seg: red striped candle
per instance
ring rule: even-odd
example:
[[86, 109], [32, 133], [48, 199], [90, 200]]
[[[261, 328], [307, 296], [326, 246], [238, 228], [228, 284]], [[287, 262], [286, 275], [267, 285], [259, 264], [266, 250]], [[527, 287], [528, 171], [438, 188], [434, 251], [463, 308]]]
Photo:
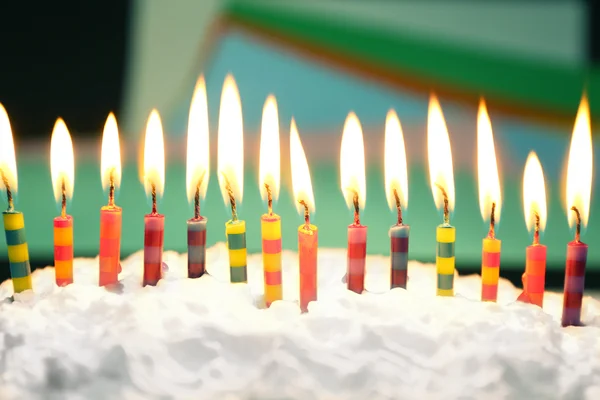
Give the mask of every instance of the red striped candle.
[[69, 214], [64, 217], [56, 217], [54, 220], [54, 254], [55, 274], [56, 284], [59, 286], [65, 286], [73, 283], [73, 219]]
[[318, 228], [314, 225], [308, 223], [301, 225], [298, 229], [299, 268], [300, 304], [302, 312], [307, 312], [309, 302], [317, 300], [317, 262], [318, 240]]
[[565, 276], [564, 291], [562, 321], [562, 326], [568, 326], [573, 325], [577, 326], [581, 325], [581, 315], [582, 299], [583, 295], [588, 246], [580, 241], [571, 241], [567, 247], [567, 255]]
[[364, 289], [364, 281], [366, 257], [367, 231], [367, 227], [359, 224], [352, 224], [348, 226], [348, 242], [347, 265], [347, 281], [348, 289], [357, 293], [362, 293]]
[[543, 307], [543, 303], [545, 287], [546, 261], [546, 257], [547, 249], [545, 245], [535, 244], [526, 247], [526, 261], [525, 272], [523, 278], [524, 291], [527, 295], [529, 303], [534, 304], [540, 307]]
[[155, 286], [162, 277], [162, 262], [164, 231], [164, 215], [155, 213], [145, 215], [144, 248], [144, 267], [143, 286], [150, 285]]

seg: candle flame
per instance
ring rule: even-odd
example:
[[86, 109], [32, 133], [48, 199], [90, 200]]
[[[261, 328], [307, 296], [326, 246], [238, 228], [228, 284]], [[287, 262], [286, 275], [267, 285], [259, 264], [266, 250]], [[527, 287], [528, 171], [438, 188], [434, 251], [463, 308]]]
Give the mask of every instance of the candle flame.
[[385, 151], [384, 155], [385, 175], [385, 185], [386, 195], [389, 207], [393, 210], [397, 208], [395, 193], [397, 193], [402, 208], [405, 209], [408, 203], [408, 183], [406, 154], [402, 128], [398, 116], [394, 110], [389, 110], [386, 118], [385, 133]]
[[295, 121], [292, 118], [290, 130], [290, 155], [292, 182], [293, 192], [294, 198], [298, 212], [304, 214], [304, 207], [299, 201], [305, 202], [311, 212], [315, 212], [315, 204], [309, 168], [306, 157], [299, 135]]
[[499, 177], [491, 122], [486, 107], [485, 102], [481, 100], [478, 111], [477, 130], [477, 157], [478, 173], [479, 201], [481, 214], [484, 220], [489, 221], [492, 208], [495, 203], [494, 217], [497, 222], [500, 218], [501, 204], [501, 194]]
[[585, 227], [588, 221], [591, 195], [593, 160], [593, 153], [588, 99], [585, 95], [581, 101], [577, 115], [573, 132], [568, 159], [566, 192], [568, 220], [571, 228], [576, 224], [576, 213], [570, 210], [573, 206], [578, 210], [581, 217], [581, 223]]
[[276, 100], [273, 95], [269, 95], [264, 105], [262, 117], [260, 145], [259, 180], [259, 186], [262, 200], [267, 200], [268, 194], [265, 185], [268, 185], [270, 191], [273, 199], [277, 199], [279, 194], [280, 178], [280, 150], [279, 127], [278, 113]]
[[72, 140], [66, 125], [62, 118], [58, 118], [55, 123], [51, 139], [51, 175], [54, 194], [56, 202], [60, 202], [63, 196], [63, 190], [66, 199], [72, 199], [74, 183], [74, 158]]
[[111, 184], [111, 180], [116, 189], [120, 186], [121, 178], [121, 162], [119, 136], [117, 121], [112, 111], [108, 116], [104, 126], [102, 142], [101, 157], [101, 178], [103, 189], [108, 190]]
[[[17, 171], [15, 153], [13, 138], [11, 127], [8, 115], [3, 105], [0, 102], [0, 179], [0, 190], [3, 192], [0, 196], [5, 197], [7, 196], [7, 189], [11, 190], [12, 194], [16, 194], [18, 190], [18, 186]], [[9, 208], [12, 208], [12, 199], [7, 199], [9, 204]], [[8, 183], [8, 189], [6, 186]]]
[[448, 207], [449, 211], [454, 210], [455, 194], [451, 148], [447, 128], [441, 107], [435, 95], [432, 95], [429, 103], [427, 133], [427, 140], [430, 183], [436, 207], [439, 210], [444, 208], [444, 197], [442, 190], [446, 193], [448, 201]]
[[244, 163], [243, 130], [243, 124], [241, 102], [238, 89], [234, 79], [232, 75], [228, 74], [225, 79], [221, 97], [218, 132], [218, 176], [220, 188], [226, 205], [230, 203], [230, 195], [227, 185], [229, 184], [232, 194], [238, 204], [242, 201], [243, 193], [243, 169]]
[[164, 190], [165, 176], [165, 156], [163, 132], [160, 116], [157, 110], [153, 108], [147, 121], [144, 146], [144, 187], [146, 195], [151, 195], [153, 191], [153, 185], [156, 192], [157, 196], [162, 196]]
[[545, 229], [547, 212], [545, 185], [543, 170], [536, 153], [532, 151], [529, 154], [526, 163], [524, 172], [523, 185], [524, 212], [527, 228], [531, 232], [535, 227], [536, 218], [539, 218], [539, 227], [541, 232]]
[[358, 195], [358, 201], [360, 208], [364, 209], [366, 201], [365, 155], [362, 130], [360, 122], [358, 118], [354, 112], [350, 112], [347, 117], [343, 130], [341, 149], [340, 165], [341, 175], [341, 188], [348, 207], [353, 207], [355, 195]]
[[187, 197], [190, 202], [195, 198], [196, 190], [202, 198], [206, 195], [209, 179], [209, 128], [206, 86], [204, 76], [201, 76], [198, 80], [195, 87], [189, 112], [187, 139], [187, 158], [186, 179]]

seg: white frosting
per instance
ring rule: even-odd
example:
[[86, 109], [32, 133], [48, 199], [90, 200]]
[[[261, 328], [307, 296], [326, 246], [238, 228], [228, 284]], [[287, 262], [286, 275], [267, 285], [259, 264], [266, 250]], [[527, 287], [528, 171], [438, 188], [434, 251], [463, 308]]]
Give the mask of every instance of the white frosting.
[[[207, 275], [197, 280], [186, 279], [187, 256], [166, 251], [164, 261], [170, 266], [159, 286], [142, 288], [142, 252], [134, 254], [122, 263], [120, 295], [98, 287], [98, 259], [75, 259], [75, 283], [65, 288], [54, 287], [54, 268], [39, 269], [32, 274], [35, 293], [26, 292], [0, 303], [0, 399], [40, 398], [118, 398], [137, 399], [158, 396], [201, 399], [291, 399], [476, 398], [600, 398], [600, 301], [584, 297], [582, 320], [589, 326], [582, 328], [560, 328], [562, 294], [546, 293], [544, 310], [529, 304], [513, 303], [520, 292], [505, 279], [500, 282], [498, 304], [480, 303], [480, 277], [470, 276], [455, 278], [456, 298], [435, 297], [435, 267], [410, 261], [408, 291], [389, 288], [389, 258], [380, 256], [368, 256], [366, 286], [370, 293], [358, 295], [345, 289], [342, 279], [346, 268], [345, 250], [320, 249], [319, 256], [319, 301], [311, 303], [308, 314], [301, 315], [297, 302], [298, 280], [297, 253], [285, 251], [283, 255], [284, 300], [264, 310], [260, 306], [263, 290], [261, 254], [248, 256], [249, 285], [229, 285], [227, 252], [222, 243], [207, 251]], [[12, 296], [12, 283], [6, 280], [0, 287], [0, 299]]]

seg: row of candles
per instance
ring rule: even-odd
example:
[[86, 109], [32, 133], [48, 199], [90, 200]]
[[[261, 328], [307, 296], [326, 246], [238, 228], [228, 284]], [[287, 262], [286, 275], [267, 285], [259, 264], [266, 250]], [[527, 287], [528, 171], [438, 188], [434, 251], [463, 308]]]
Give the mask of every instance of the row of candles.
[[[590, 204], [592, 176], [592, 150], [589, 108], [585, 95], [578, 110], [569, 153], [567, 177], [567, 203], [570, 227], [575, 227], [575, 240], [568, 244], [562, 325], [579, 325], [588, 245], [580, 241], [581, 226], [587, 223]], [[225, 203], [230, 205], [232, 218], [225, 225], [229, 257], [231, 283], [247, 282], [245, 221], [238, 218], [236, 206], [243, 198], [243, 130], [241, 102], [234, 78], [228, 74], [223, 85], [218, 126], [218, 179]], [[436, 207], [443, 212], [443, 222], [436, 229], [437, 295], [454, 296], [455, 228], [450, 223], [450, 213], [454, 206], [454, 184], [450, 141], [441, 106], [433, 95], [429, 103], [427, 133], [430, 182]], [[267, 203], [267, 212], [261, 218], [265, 297], [266, 306], [282, 298], [281, 253], [281, 218], [273, 212], [273, 201], [278, 198], [280, 178], [280, 150], [278, 113], [275, 98], [269, 95], [264, 106], [261, 130], [259, 176], [261, 195]], [[188, 126], [186, 179], [188, 200], [194, 204], [194, 217], [188, 220], [188, 277], [195, 278], [202, 276], [205, 270], [207, 219], [200, 214], [200, 201], [206, 194], [209, 177], [209, 131], [205, 81], [201, 76], [196, 85], [190, 108]], [[345, 121], [341, 145], [341, 188], [348, 206], [354, 210], [354, 220], [348, 227], [347, 288], [359, 294], [364, 288], [367, 235], [367, 227], [360, 222], [360, 210], [365, 207], [366, 191], [364, 148], [362, 129], [356, 114], [350, 113]], [[479, 106], [477, 122], [477, 149], [480, 210], [482, 217], [490, 223], [489, 234], [483, 239], [481, 300], [496, 302], [500, 267], [501, 241], [495, 237], [495, 223], [499, 220], [501, 208], [501, 192], [491, 123], [483, 99]], [[385, 189], [389, 207], [397, 210], [397, 220], [388, 233], [391, 239], [391, 287], [406, 288], [407, 278], [409, 227], [402, 219], [402, 211], [408, 204], [408, 184], [405, 146], [400, 122], [395, 112], [390, 109], [385, 124]], [[154, 109], [147, 120], [144, 148], [143, 181], [146, 193], [152, 200], [152, 211], [145, 216], [143, 285], [156, 285], [161, 278], [164, 229], [164, 215], [158, 212], [157, 200], [163, 193], [165, 180], [164, 141], [160, 116]], [[115, 204], [115, 191], [121, 180], [120, 146], [116, 118], [110, 113], [104, 128], [101, 157], [102, 186], [108, 191], [108, 204], [100, 209], [99, 284], [103, 286], [117, 283], [119, 270], [122, 209]], [[298, 211], [304, 214], [304, 221], [298, 229], [300, 307], [306, 312], [309, 303], [317, 299], [317, 264], [318, 228], [310, 222], [310, 214], [315, 208], [309, 168], [296, 125], [292, 118], [290, 130], [290, 156], [293, 192]], [[54, 255], [57, 286], [73, 283], [73, 218], [66, 212], [67, 202], [73, 194], [74, 160], [72, 143], [66, 124], [59, 118], [54, 127], [51, 142], [51, 172], [55, 198], [61, 205], [61, 215], [54, 219]], [[542, 307], [545, 286], [546, 246], [539, 243], [539, 232], [544, 229], [546, 218], [546, 200], [543, 170], [535, 153], [531, 152], [526, 162], [523, 181], [524, 211], [528, 229], [533, 232], [533, 242], [526, 250], [526, 264], [523, 279], [524, 290], [519, 299]], [[17, 173], [13, 141], [8, 116], [0, 104], [0, 171], [8, 208], [3, 214], [12, 280], [15, 292], [32, 289], [31, 277], [23, 214], [14, 209], [13, 194], [17, 189]]]

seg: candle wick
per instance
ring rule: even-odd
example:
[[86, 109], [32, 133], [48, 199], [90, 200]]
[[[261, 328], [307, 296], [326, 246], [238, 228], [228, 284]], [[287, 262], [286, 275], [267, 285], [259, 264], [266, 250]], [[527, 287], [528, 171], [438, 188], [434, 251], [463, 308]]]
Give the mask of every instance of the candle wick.
[[574, 206], [570, 208], [572, 209], [571, 210], [575, 212], [577, 221], [576, 223], [575, 242], [580, 242], [581, 228], [581, 216], [579, 210]]
[[273, 203], [272, 197], [272, 193], [271, 189], [267, 183], [264, 184], [264, 185], [267, 192], [268, 200], [268, 214], [271, 215], [272, 215], [272, 201]]
[[151, 183], [151, 187], [152, 207], [152, 213], [153, 215], [157, 214], [157, 200], [156, 185], [153, 183]]
[[196, 186], [196, 189], [194, 199], [194, 218], [199, 220], [200, 216], [200, 189], [206, 172], [204, 171], [200, 177]]
[[62, 218], [66, 218], [66, 187], [64, 179], [63, 179], [61, 183], [62, 199], [61, 216]]
[[449, 203], [448, 196], [446, 191], [441, 185], [436, 183], [437, 184], [435, 184], [442, 193], [444, 204], [443, 213], [444, 223], [445, 225], [449, 225]]
[[402, 225], [403, 223], [402, 211], [401, 206], [400, 199], [398, 193], [396, 189], [394, 189], [393, 192], [395, 199], [397, 211], [398, 218], [397, 219], [398, 225]]
[[360, 213], [359, 204], [359, 199], [358, 192], [354, 191], [353, 199], [354, 209], [354, 224], [356, 225], [360, 225], [360, 216], [359, 211]]
[[305, 228], [306, 230], [310, 230], [310, 225], [309, 208], [307, 203], [303, 200], [299, 200], [299, 203], [304, 206], [304, 210]]
[[114, 168], [112, 168], [110, 174], [110, 183], [109, 188], [108, 205], [110, 206], [114, 206], [114, 196], [115, 192], [114, 175]]
[[200, 185], [197, 185], [196, 188], [194, 200], [194, 217], [195, 219], [199, 219], [200, 215]]
[[232, 221], [237, 221], [238, 219], [236, 205], [236, 203], [233, 191], [229, 182], [226, 175], [222, 174], [226, 184], [226, 190], [227, 190], [230, 202], [232, 214]]
[[3, 183], [5, 187], [7, 197], [8, 207], [8, 211], [14, 211], [14, 203], [11, 189], [9, 184], [8, 179], [4, 173], [4, 172], [0, 167], [0, 175]]
[[534, 212], [535, 222], [534, 234], [533, 243], [534, 245], [538, 245], [539, 244], [540, 228], [540, 217], [538, 213], [539, 212]]
[[495, 236], [495, 212], [496, 204], [494, 201], [492, 204], [490, 218], [490, 227], [488, 235], [489, 238], [493, 239]]

